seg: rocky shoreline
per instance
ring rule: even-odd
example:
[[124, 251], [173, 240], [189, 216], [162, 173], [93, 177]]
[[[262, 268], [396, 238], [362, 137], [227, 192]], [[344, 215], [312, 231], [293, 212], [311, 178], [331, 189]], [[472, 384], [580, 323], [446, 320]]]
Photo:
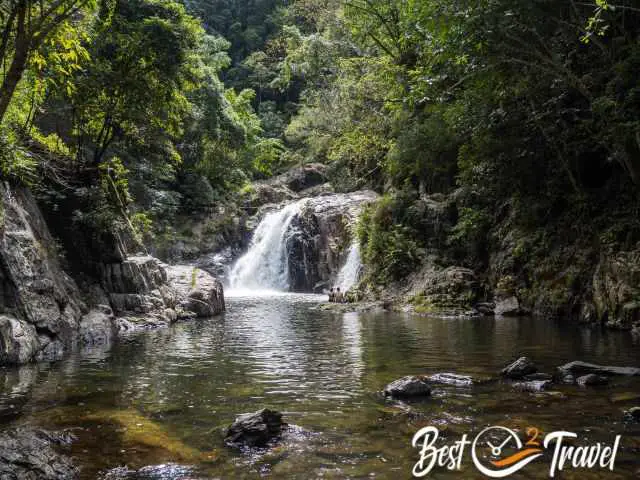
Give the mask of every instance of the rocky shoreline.
[[225, 308], [222, 284], [208, 273], [189, 267], [179, 266], [171, 267], [148, 255], [123, 255], [116, 262], [111, 258], [99, 265], [99, 277], [88, 280], [83, 276], [82, 287], [62, 268], [55, 241], [35, 200], [27, 188], [0, 185], [2, 212], [0, 236], [0, 281], [2, 297], [0, 303], [0, 365], [17, 365], [35, 361], [56, 361], [77, 346], [92, 346], [109, 344], [118, 333], [166, 326], [180, 319], [212, 316], [223, 312]]

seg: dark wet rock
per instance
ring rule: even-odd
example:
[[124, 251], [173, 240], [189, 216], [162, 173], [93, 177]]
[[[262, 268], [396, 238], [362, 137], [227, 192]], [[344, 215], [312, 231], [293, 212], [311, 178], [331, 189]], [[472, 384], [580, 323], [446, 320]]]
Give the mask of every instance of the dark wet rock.
[[518, 382], [513, 384], [513, 387], [518, 390], [528, 392], [540, 392], [545, 390], [549, 388], [553, 383], [549, 380], [534, 380], [532, 381]]
[[282, 420], [282, 414], [278, 412], [268, 409], [263, 409], [256, 412], [239, 415], [227, 431], [225, 438], [225, 443], [230, 446], [241, 447], [241, 446], [254, 447], [263, 447], [271, 440], [278, 438], [281, 434], [283, 428], [286, 424]]
[[428, 377], [428, 381], [432, 383], [444, 384], [448, 385], [457, 386], [471, 386], [475, 383], [472, 378], [468, 376], [459, 375], [451, 373], [438, 373]]
[[21, 427], [9, 430], [0, 434], [0, 478], [4, 480], [70, 480], [78, 478], [79, 472], [70, 459], [58, 451], [71, 443], [74, 437], [63, 433], [53, 433], [42, 430]]
[[484, 315], [490, 316], [495, 314], [495, 307], [496, 307], [495, 303], [483, 302], [481, 302], [474, 305], [474, 309], [480, 313]]
[[193, 467], [169, 463], [160, 465], [147, 466], [137, 470], [130, 469], [127, 467], [118, 467], [110, 470], [101, 476], [99, 480], [170, 480], [182, 480], [193, 479]]
[[533, 362], [527, 357], [520, 357], [515, 361], [506, 366], [501, 372], [501, 375], [513, 379], [520, 379], [527, 375], [529, 375], [537, 372], [537, 368]]
[[556, 376], [554, 376], [554, 380], [559, 383], [568, 384], [575, 384], [576, 380], [576, 376], [571, 373], [572, 372], [559, 370]]
[[423, 397], [431, 395], [431, 387], [424, 377], [412, 376], [406, 376], [389, 383], [384, 389], [384, 394], [387, 396], [398, 398]]
[[187, 266], [166, 266], [168, 277], [170, 282], [175, 288], [179, 297], [185, 299], [180, 302], [180, 306], [185, 310], [193, 313], [200, 317], [208, 317], [217, 315], [225, 311], [224, 291], [221, 282], [205, 271], [195, 267]]
[[640, 407], [636, 406], [637, 407], [632, 407], [626, 411], [625, 412], [625, 417], [631, 419], [631, 420], [640, 421]]
[[608, 377], [600, 375], [594, 374], [588, 374], [583, 376], [578, 377], [576, 381], [577, 384], [583, 386], [598, 386], [605, 385], [609, 383]]
[[574, 361], [561, 366], [558, 368], [560, 375], [567, 373], [569, 373], [575, 376], [578, 375], [594, 374], [620, 376], [640, 376], [640, 368], [634, 367], [604, 366], [580, 361]]
[[538, 372], [540, 373], [536, 373], [525, 375], [522, 380], [529, 381], [534, 381], [547, 380], [552, 381], [553, 379], [553, 375], [546, 373]]

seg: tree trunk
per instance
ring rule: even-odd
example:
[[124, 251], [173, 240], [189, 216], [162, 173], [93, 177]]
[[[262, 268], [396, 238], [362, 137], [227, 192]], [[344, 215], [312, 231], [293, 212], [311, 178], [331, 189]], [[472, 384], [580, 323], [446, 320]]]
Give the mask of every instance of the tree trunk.
[[18, 8], [17, 28], [15, 44], [15, 50], [13, 60], [1, 87], [0, 88], [0, 125], [3, 120], [17, 86], [21, 79], [26, 67], [29, 53], [29, 46], [30, 40], [25, 29], [26, 13], [27, 7], [26, 2], [22, 2]]

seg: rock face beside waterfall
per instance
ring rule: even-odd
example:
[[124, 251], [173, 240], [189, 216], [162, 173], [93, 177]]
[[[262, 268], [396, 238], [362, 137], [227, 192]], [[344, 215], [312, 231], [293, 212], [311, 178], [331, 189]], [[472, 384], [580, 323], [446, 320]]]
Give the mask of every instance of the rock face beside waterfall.
[[[207, 282], [197, 282], [200, 288], [195, 292], [171, 285], [165, 265], [149, 255], [133, 256], [118, 260], [106, 255], [108, 262], [101, 264], [101, 276], [81, 290], [60, 265], [57, 243], [52, 236], [34, 198], [27, 189], [0, 184], [0, 365], [28, 363], [37, 360], [57, 360], [77, 345], [85, 347], [109, 344], [120, 328], [128, 329], [143, 325], [161, 326], [177, 320], [182, 304], [199, 301], [198, 306], [207, 304], [207, 315], [217, 314], [225, 308], [221, 284], [208, 275]], [[194, 313], [205, 313], [203, 309]]]
[[319, 291], [330, 286], [331, 282], [335, 280], [342, 266], [346, 263], [353, 237], [353, 228], [360, 212], [364, 205], [377, 199], [377, 194], [369, 190], [347, 194], [337, 194], [312, 198], [303, 204], [298, 215], [293, 218], [286, 242], [286, 249], [288, 256], [288, 267], [290, 291]]
[[27, 189], [13, 188], [5, 184], [0, 186], [0, 194], [2, 198], [2, 210], [0, 238], [0, 279], [2, 287], [0, 306], [3, 314], [0, 318], [0, 364], [24, 363], [33, 359], [57, 357], [78, 331], [84, 313], [88, 313], [75, 282], [60, 268], [55, 253], [55, 243], [51, 237], [35, 201]]

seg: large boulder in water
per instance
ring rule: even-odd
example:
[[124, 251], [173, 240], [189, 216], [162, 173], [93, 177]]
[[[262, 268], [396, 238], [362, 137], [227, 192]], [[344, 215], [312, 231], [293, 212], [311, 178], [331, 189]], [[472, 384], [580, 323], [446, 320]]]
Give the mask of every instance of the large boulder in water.
[[229, 428], [225, 437], [225, 443], [230, 446], [239, 447], [260, 447], [264, 446], [271, 440], [280, 436], [282, 429], [285, 424], [282, 420], [282, 414], [278, 412], [266, 408], [256, 412], [243, 414], [238, 416], [233, 424]]
[[171, 312], [177, 305], [178, 293], [168, 280], [166, 265], [156, 258], [149, 255], [136, 255], [127, 257], [123, 262], [105, 264], [101, 266], [102, 285], [109, 298], [110, 305], [118, 316], [127, 317], [136, 317], [145, 316], [157, 319], [166, 324], [170, 323], [175, 315]]
[[225, 304], [223, 287], [220, 281], [219, 281], [207, 272], [191, 266], [166, 266], [169, 281], [177, 291], [178, 295], [181, 300], [180, 305], [186, 310], [194, 313], [199, 317], [208, 317], [217, 315], [225, 311]]
[[537, 372], [537, 368], [533, 362], [527, 357], [521, 357], [516, 360], [508, 365], [501, 371], [501, 375], [513, 379], [520, 379], [526, 376]]
[[595, 374], [604, 375], [635, 376], [640, 376], [640, 368], [634, 367], [604, 366], [580, 361], [573, 361], [558, 367], [559, 374], [562, 375], [570, 374], [574, 376], [579, 375]]
[[431, 391], [431, 387], [425, 378], [416, 376], [406, 376], [389, 383], [384, 389], [384, 394], [391, 397], [398, 398], [426, 397], [430, 395]]

